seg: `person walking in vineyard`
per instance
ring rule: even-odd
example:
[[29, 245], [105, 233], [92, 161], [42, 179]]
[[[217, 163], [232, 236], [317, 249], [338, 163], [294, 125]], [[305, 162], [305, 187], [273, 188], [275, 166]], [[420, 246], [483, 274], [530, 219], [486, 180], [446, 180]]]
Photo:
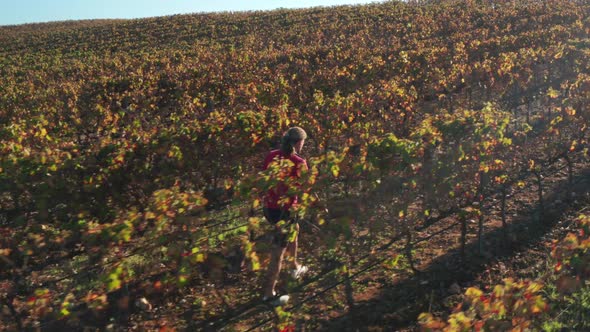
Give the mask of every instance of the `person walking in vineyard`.
[[[306, 160], [299, 155], [307, 137], [306, 131], [299, 127], [292, 127], [282, 136], [280, 149], [271, 151], [264, 160], [263, 170], [268, 172], [274, 180], [278, 180], [278, 183], [268, 190], [263, 199], [263, 210], [265, 218], [274, 226], [270, 261], [265, 280], [263, 300], [268, 300], [276, 296], [275, 288], [280, 274], [283, 258], [286, 252], [289, 254], [293, 269], [290, 274], [297, 279], [307, 272], [308, 268], [297, 261], [298, 238], [299, 226], [293, 211], [298, 202], [298, 198], [295, 192], [301, 186], [296, 182], [308, 168]], [[288, 296], [284, 296], [279, 299], [283, 302], [288, 301]]]

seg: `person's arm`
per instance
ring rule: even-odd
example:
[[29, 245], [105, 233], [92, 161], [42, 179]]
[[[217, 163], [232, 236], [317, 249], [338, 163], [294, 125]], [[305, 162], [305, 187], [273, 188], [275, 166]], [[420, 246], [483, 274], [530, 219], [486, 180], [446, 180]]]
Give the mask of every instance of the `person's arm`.
[[301, 177], [302, 174], [305, 173], [310, 170], [309, 169], [307, 163], [305, 159], [304, 158], [301, 164], [300, 169], [298, 171], [298, 177]]

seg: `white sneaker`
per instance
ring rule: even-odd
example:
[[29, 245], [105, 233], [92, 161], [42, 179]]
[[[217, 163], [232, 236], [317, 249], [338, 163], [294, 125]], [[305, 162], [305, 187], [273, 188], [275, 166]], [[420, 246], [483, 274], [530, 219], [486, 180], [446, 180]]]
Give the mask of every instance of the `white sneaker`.
[[282, 306], [286, 305], [289, 301], [290, 298], [289, 295], [282, 295], [278, 297], [276, 297], [276, 292], [273, 291], [273, 297], [268, 297], [264, 296], [263, 299], [264, 302], [269, 302], [269, 304], [275, 307]]
[[298, 268], [294, 269], [293, 269], [291, 274], [293, 278], [298, 279], [308, 272], [308, 267], [303, 265], [300, 265]]
[[284, 306], [289, 302], [290, 296], [288, 295], [281, 295], [283, 296], [279, 296], [278, 299], [275, 300], [270, 303], [274, 306]]

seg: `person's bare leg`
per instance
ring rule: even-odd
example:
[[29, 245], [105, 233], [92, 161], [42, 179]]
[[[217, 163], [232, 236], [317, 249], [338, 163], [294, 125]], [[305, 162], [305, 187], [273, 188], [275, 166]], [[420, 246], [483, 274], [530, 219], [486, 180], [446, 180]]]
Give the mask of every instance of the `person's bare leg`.
[[266, 279], [266, 283], [264, 289], [264, 297], [270, 298], [274, 296], [273, 293], [279, 277], [283, 258], [286, 248], [278, 246], [273, 245], [273, 247], [271, 250], [271, 256], [267, 273]]

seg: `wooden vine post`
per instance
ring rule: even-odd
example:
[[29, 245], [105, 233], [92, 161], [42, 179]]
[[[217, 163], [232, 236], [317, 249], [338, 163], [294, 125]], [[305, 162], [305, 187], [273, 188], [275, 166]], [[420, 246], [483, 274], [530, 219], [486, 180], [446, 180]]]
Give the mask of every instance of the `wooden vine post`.
[[568, 179], [568, 187], [567, 194], [567, 198], [566, 198], [568, 202], [572, 202], [573, 200], [573, 192], [572, 194], [573, 186], [573, 162], [571, 158], [567, 152], [563, 155], [567, 165]]
[[484, 198], [485, 178], [486, 174], [480, 170], [479, 175], [479, 183], [477, 199], [479, 212], [478, 215], [478, 251], [481, 256], [483, 253], [483, 241], [484, 219]]
[[543, 182], [542, 169], [541, 165], [536, 165], [535, 161], [530, 159], [529, 164], [529, 169], [533, 174], [535, 177], [538, 188], [538, 201], [539, 221], [541, 221], [543, 217], [544, 211], [543, 187]]
[[467, 228], [467, 221], [468, 217], [472, 211], [472, 209], [464, 209], [459, 212], [458, 216], [460, 223], [461, 227], [460, 244], [460, 253], [462, 264], [465, 265], [466, 263], [466, 248]]
[[500, 185], [500, 208], [502, 227], [505, 236], [507, 236], [508, 232], [506, 216], [506, 205], [508, 185], [507, 182], [508, 176], [505, 174], [495, 177], [495, 182]]
[[355, 308], [354, 293], [354, 288], [352, 283], [351, 274], [351, 269], [355, 262], [354, 263], [353, 249], [351, 244], [352, 238], [346, 240], [346, 252], [348, 256], [348, 261], [346, 266], [346, 270], [344, 274], [345, 278], [345, 285], [344, 283], [345, 289], [346, 299], [349, 313], [353, 313]]

